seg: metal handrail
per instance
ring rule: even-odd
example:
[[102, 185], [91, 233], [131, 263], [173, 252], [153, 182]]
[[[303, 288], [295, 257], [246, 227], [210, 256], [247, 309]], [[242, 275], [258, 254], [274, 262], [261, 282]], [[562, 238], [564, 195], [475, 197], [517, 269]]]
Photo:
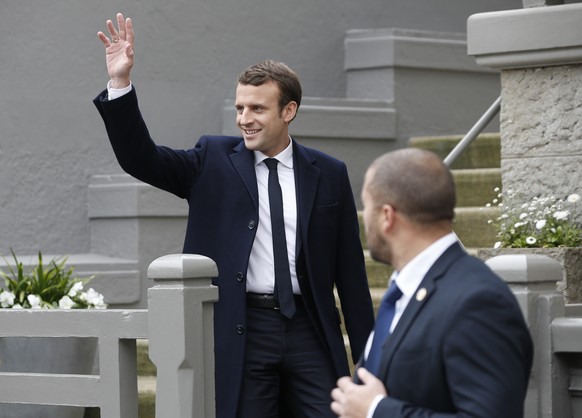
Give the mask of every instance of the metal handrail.
[[447, 156], [444, 160], [445, 165], [450, 166], [458, 157], [470, 144], [483, 130], [487, 125], [497, 114], [500, 110], [501, 102], [501, 97], [498, 97], [494, 102], [469, 131]]

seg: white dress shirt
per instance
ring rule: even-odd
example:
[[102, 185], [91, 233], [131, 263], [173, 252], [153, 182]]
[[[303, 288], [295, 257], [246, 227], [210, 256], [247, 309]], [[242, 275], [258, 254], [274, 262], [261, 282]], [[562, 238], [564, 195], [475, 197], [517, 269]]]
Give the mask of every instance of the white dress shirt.
[[125, 87], [126, 88], [118, 89], [112, 88], [110, 87], [111, 81], [109, 81], [107, 85], [108, 96], [108, 100], [113, 100], [122, 96], [130, 92], [132, 88], [132, 83], [130, 82], [129, 86]]
[[[251, 251], [247, 275], [247, 292], [274, 294], [274, 263], [272, 233], [268, 191], [268, 181], [269, 171], [264, 161], [268, 156], [259, 151], [254, 151], [255, 157], [255, 167], [259, 198], [259, 220], [255, 239]], [[285, 233], [293, 291], [296, 295], [300, 293], [295, 266], [297, 210], [293, 161], [293, 150], [291, 140], [288, 147], [273, 158], [278, 159], [277, 171], [282, 191], [285, 228]]]

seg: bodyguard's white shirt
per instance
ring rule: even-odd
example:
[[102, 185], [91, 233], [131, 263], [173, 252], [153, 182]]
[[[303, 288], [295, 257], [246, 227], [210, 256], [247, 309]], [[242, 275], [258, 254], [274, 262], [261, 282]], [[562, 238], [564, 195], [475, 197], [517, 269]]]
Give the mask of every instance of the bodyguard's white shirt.
[[[256, 235], [251, 251], [247, 273], [247, 281], [246, 290], [249, 292], [274, 294], [274, 261], [268, 190], [268, 169], [264, 162], [267, 156], [259, 151], [254, 151], [255, 159], [255, 168], [259, 198], [259, 218]], [[275, 157], [279, 162], [277, 166], [279, 181], [282, 190], [286, 240], [293, 291], [296, 295], [300, 293], [295, 266], [296, 235], [297, 221], [297, 212], [292, 142], [291, 138], [288, 147]], [[130, 92], [133, 84], [121, 89], [115, 89], [110, 87], [109, 81], [107, 86], [108, 94], [108, 100], [113, 100]]]
[[[400, 299], [396, 302], [394, 317], [389, 331], [392, 332], [396, 326], [409, 302], [415, 294], [420, 284], [426, 275], [428, 271], [440, 256], [452, 245], [458, 241], [456, 234], [451, 232], [438, 240], [424, 250], [403, 267], [401, 271], [393, 273], [393, 278], [403, 294]], [[370, 406], [368, 411], [367, 418], [372, 417], [377, 405], [385, 396], [378, 395]], [[373, 337], [374, 332], [373, 330], [366, 344], [365, 353], [367, 358]]]

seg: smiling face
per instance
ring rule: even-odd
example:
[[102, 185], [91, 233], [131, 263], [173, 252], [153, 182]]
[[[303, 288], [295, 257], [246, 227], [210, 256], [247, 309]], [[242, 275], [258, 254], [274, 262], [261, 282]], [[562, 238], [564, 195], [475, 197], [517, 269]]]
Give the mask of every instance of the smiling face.
[[280, 90], [277, 84], [271, 80], [258, 86], [242, 83], [237, 84], [235, 106], [237, 113], [236, 122], [244, 139], [245, 145], [249, 150], [260, 151], [269, 157], [273, 157], [285, 149], [289, 143], [288, 124], [295, 116], [297, 108], [297, 103], [293, 101], [286, 104], [281, 110], [279, 106]]

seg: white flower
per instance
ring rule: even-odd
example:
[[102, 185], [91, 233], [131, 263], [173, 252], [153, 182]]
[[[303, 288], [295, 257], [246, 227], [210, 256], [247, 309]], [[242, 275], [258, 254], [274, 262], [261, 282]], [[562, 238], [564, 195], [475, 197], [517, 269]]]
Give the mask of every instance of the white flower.
[[14, 293], [5, 290], [1, 293], [0, 294], [0, 306], [3, 308], [7, 308], [11, 307], [14, 303], [15, 296]]
[[20, 305], [22, 304], [16, 303], [18, 304], [14, 304], [12, 307], [13, 310], [21, 310], [24, 308]]
[[499, 192], [500, 190], [500, 188], [499, 187], [495, 187], [494, 190], [494, 192]]
[[519, 215], [519, 219], [522, 220], [528, 217], [528, 214], [526, 213], [522, 213]]
[[562, 211], [556, 211], [553, 215], [556, 220], [562, 220], [567, 219], [570, 213], [566, 210]]
[[501, 247], [501, 243], [502, 242], [499, 241], [495, 242], [494, 247], [494, 249], [497, 249]]
[[31, 294], [27, 296], [27, 299], [32, 309], [39, 309], [43, 308], [41, 307], [42, 299], [37, 295], [33, 295]]
[[106, 306], [104, 302], [104, 298], [103, 295], [96, 291], [92, 288], [91, 287], [88, 291], [83, 294], [84, 296], [84, 300], [86, 300], [88, 304], [98, 309], [104, 309]]
[[535, 226], [536, 228], [536, 229], [540, 230], [544, 228], [546, 224], [546, 220], [540, 220], [538, 221], [537, 221]]
[[532, 245], [536, 243], [537, 242], [536, 238], [532, 237], [534, 236], [530, 236], [526, 238], [526, 242], [528, 245]]
[[580, 195], [575, 193], [573, 194], [572, 194], [567, 197], [567, 201], [571, 203], [575, 203], [579, 201], [580, 199]]
[[69, 296], [65, 295], [59, 301], [59, 308], [62, 309], [72, 309], [75, 305], [75, 303]]
[[78, 293], [82, 291], [83, 287], [83, 283], [81, 282], [75, 282], [68, 293], [69, 298], [70, 297], [74, 297], [77, 296]]

